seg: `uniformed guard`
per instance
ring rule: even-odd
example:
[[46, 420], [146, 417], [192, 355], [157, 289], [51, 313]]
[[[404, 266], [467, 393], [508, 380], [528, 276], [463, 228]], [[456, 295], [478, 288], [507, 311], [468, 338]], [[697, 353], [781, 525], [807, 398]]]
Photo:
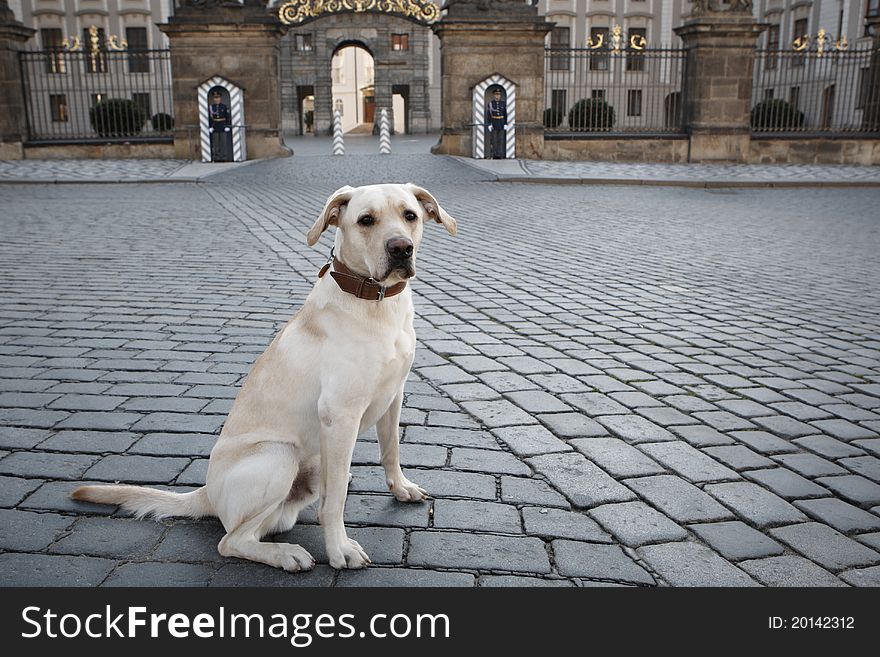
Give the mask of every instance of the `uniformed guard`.
[[496, 88], [493, 94], [493, 98], [487, 106], [486, 111], [486, 118], [487, 128], [490, 134], [490, 159], [504, 159], [506, 156], [506, 132], [508, 128], [507, 121], [507, 114], [506, 101], [502, 99], [502, 89]]
[[211, 156], [213, 162], [226, 162], [233, 161], [233, 155], [231, 125], [231, 117], [229, 109], [222, 101], [222, 96], [220, 90], [214, 90], [211, 95], [208, 120], [211, 143]]

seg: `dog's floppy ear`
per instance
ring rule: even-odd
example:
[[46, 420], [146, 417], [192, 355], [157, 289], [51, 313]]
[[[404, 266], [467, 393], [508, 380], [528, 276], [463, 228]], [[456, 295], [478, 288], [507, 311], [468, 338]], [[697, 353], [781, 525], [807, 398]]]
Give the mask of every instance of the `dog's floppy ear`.
[[450, 235], [455, 235], [457, 231], [457, 225], [455, 219], [448, 214], [439, 204], [432, 194], [426, 190], [411, 183], [407, 183], [406, 187], [416, 198], [431, 218], [445, 226]]
[[337, 220], [342, 208], [351, 198], [354, 188], [350, 186], [344, 186], [332, 194], [328, 199], [323, 209], [315, 222], [307, 234], [307, 244], [312, 247], [318, 240], [323, 232], [331, 225], [337, 225]]

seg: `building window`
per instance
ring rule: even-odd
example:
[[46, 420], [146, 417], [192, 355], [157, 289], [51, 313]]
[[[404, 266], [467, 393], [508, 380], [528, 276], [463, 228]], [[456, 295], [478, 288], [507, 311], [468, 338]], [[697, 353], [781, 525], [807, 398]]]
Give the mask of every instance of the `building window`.
[[567, 90], [563, 89], [553, 89], [551, 92], [551, 107], [555, 110], [564, 112], [567, 108]]
[[[570, 27], [554, 27], [551, 32], [550, 39], [551, 56], [550, 61], [550, 70], [569, 70], [570, 66], [570, 53], [566, 51], [571, 48], [570, 37]], [[556, 50], [560, 52], [552, 52]]]
[[150, 63], [148, 54], [147, 29], [144, 27], [127, 27], [126, 34], [129, 73], [150, 73]]
[[306, 34], [295, 34], [295, 47], [297, 51], [302, 52], [307, 52], [313, 50], [312, 40], [312, 36], [311, 32]]
[[794, 86], [790, 88], [789, 99], [789, 104], [797, 111], [799, 104], [800, 86]]
[[780, 28], [780, 24], [773, 24], [768, 28], [767, 35], [767, 53], [765, 53], [765, 62], [764, 60], [765, 69], [775, 69], [777, 65], [778, 52], [779, 50]]
[[871, 36], [869, 29], [869, 25], [867, 21], [868, 18], [876, 17], [880, 16], [880, 0], [870, 0], [866, 3], [865, 28], [864, 36]]
[[[792, 42], [796, 39], [809, 37], [808, 28], [808, 18], [802, 18], [794, 21], [793, 27]], [[792, 66], [804, 66], [806, 55], [806, 51], [798, 53], [792, 58], [791, 63]]]
[[869, 67], [865, 67], [860, 69], [858, 81], [856, 103], [855, 108], [861, 110], [865, 109], [867, 101], [870, 95], [871, 88], [870, 84], [871, 80], [871, 71]]
[[82, 46], [84, 54], [84, 62], [86, 73], [107, 73], [106, 42], [106, 35], [104, 28], [97, 28], [96, 39], [97, 50], [93, 50], [92, 45], [92, 41], [89, 28], [84, 28], [82, 38]]
[[772, 88], [767, 88], [769, 89], [764, 89], [763, 94], [763, 100], [770, 100], [774, 98], [775, 90]]
[[632, 116], [637, 117], [642, 115], [642, 89], [630, 89], [627, 93], [627, 116]]
[[609, 57], [607, 54], [607, 47], [609, 34], [609, 30], [606, 26], [599, 28], [591, 28], [590, 34], [593, 45], [601, 43], [600, 47], [590, 51], [589, 70], [607, 70], [609, 67]]
[[392, 51], [409, 51], [409, 34], [396, 33], [391, 35], [392, 39]]
[[344, 116], [344, 104], [342, 99], [336, 99], [335, 102], [335, 111], [339, 113], [340, 116]]
[[606, 97], [606, 89], [592, 89], [591, 92], [591, 98], [595, 100], [600, 100], [604, 101]]
[[151, 105], [151, 97], [150, 93], [132, 93], [132, 101], [136, 103], [142, 110], [144, 112], [144, 116], [148, 119], [152, 116]]
[[66, 94], [49, 94], [51, 118], [52, 122], [67, 122], [69, 119], [69, 114]]
[[632, 48], [632, 44], [635, 36], [636, 43], [642, 43], [646, 40], [647, 32], [647, 28], [630, 28], [628, 32], [628, 36], [626, 56], [626, 71], [644, 71], [645, 67], [645, 57], [643, 53]]
[[46, 68], [46, 73], [59, 74], [66, 73], [66, 63], [62, 49], [62, 32], [60, 28], [45, 28], [40, 30], [40, 38], [43, 49], [47, 51]]

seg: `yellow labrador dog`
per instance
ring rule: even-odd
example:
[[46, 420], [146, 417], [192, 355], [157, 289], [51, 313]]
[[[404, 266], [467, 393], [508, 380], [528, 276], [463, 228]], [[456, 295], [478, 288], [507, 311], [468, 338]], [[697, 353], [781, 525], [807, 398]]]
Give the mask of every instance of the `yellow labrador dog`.
[[343, 518], [352, 454], [358, 434], [376, 425], [387, 486], [402, 503], [423, 501], [428, 493], [403, 475], [399, 460], [399, 423], [404, 385], [413, 360], [415, 341], [411, 293], [406, 281], [415, 275], [415, 260], [426, 219], [442, 223], [450, 234], [456, 234], [456, 223], [428, 191], [411, 184], [384, 184], [340, 189], [331, 196], [306, 237], [311, 247], [329, 226], [336, 226], [334, 250], [303, 306], [258, 359], [238, 395], [210, 457], [205, 487], [183, 494], [130, 485], [83, 486], [72, 493], [74, 499], [120, 506], [138, 516], [218, 516], [227, 533], [217, 546], [220, 554], [252, 560], [293, 572], [313, 567], [315, 559], [300, 545], [261, 541], [264, 536], [292, 529], [301, 510], [317, 499], [330, 564], [336, 568], [361, 568], [370, 560], [360, 545], [347, 536]]

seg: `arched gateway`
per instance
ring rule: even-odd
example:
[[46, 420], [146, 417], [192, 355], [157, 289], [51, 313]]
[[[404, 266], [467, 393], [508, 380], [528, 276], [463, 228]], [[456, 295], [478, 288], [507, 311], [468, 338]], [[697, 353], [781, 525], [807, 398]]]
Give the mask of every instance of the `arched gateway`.
[[[367, 50], [373, 57], [373, 76], [371, 93], [374, 99], [376, 111], [387, 107], [392, 121], [409, 133], [425, 133], [439, 127], [439, 64], [436, 60], [436, 39], [428, 26], [439, 17], [439, 5], [429, 0], [283, 0], [270, 3], [281, 21], [289, 27], [288, 33], [281, 41], [280, 69], [281, 121], [284, 132], [304, 133], [309, 126], [317, 134], [329, 134], [334, 106], [332, 90], [335, 81], [332, 65], [333, 55], [347, 45], [355, 44]], [[404, 116], [393, 117], [395, 109]]]

